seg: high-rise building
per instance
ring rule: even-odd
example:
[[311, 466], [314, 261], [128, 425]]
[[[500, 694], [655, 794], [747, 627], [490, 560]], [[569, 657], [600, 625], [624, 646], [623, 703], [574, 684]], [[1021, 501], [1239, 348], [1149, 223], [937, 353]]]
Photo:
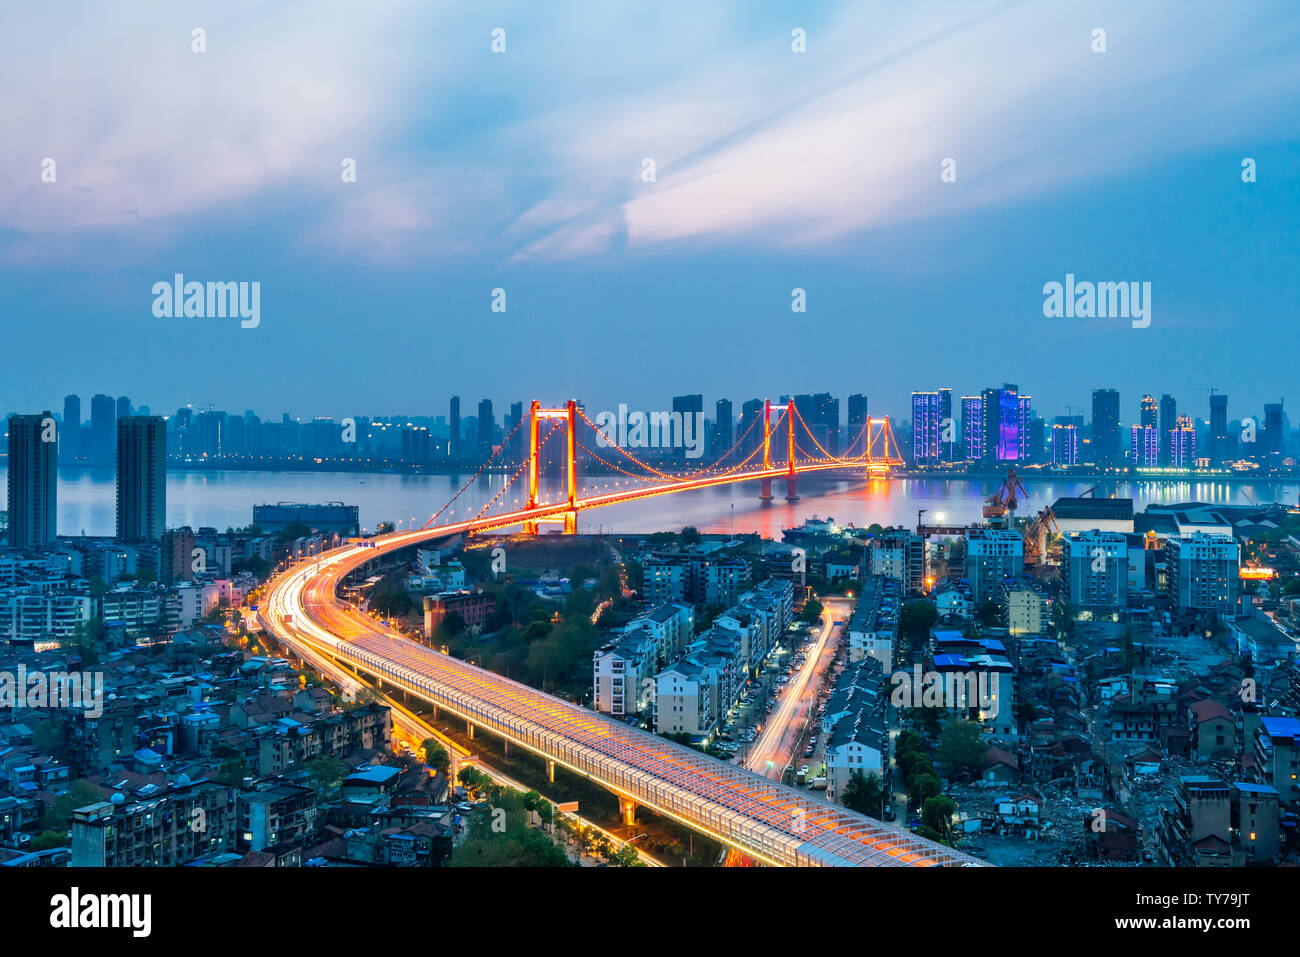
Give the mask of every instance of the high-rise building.
[[686, 436], [688, 432], [694, 438], [703, 427], [703, 394], [693, 394], [691, 395], [675, 396], [672, 401], [672, 416], [670, 421], [680, 421], [683, 432], [678, 437], [662, 436], [661, 443], [673, 442], [672, 458], [685, 462], [687, 455], [687, 447]]
[[1063, 576], [1067, 584], [1069, 600], [1076, 610], [1113, 615], [1123, 612], [1127, 605], [1128, 577], [1128, 536], [1123, 532], [1090, 530], [1066, 535], [1062, 541], [1061, 563]]
[[848, 397], [847, 404], [847, 416], [846, 447], [843, 454], [847, 457], [862, 456], [867, 452], [866, 444], [867, 440], [867, 427], [869, 415], [868, 408], [868, 397], [862, 394], [853, 394]]
[[1114, 389], [1100, 389], [1094, 391], [1092, 397], [1092, 429], [1091, 458], [1095, 464], [1105, 467], [1119, 466], [1122, 459], [1120, 439], [1120, 394]]
[[1214, 392], [1210, 396], [1210, 413], [1208, 441], [1211, 464], [1216, 466], [1221, 465], [1229, 459], [1227, 417], [1228, 395]]
[[1283, 435], [1283, 406], [1281, 402], [1264, 404], [1264, 426], [1263, 445], [1266, 457], [1265, 462], [1269, 467], [1276, 468], [1280, 463], [1277, 459], [1281, 456], [1284, 450]]
[[116, 399], [115, 408], [116, 418], [122, 418], [132, 414], [132, 405], [128, 396], [120, 396]]
[[962, 414], [960, 456], [964, 461], [981, 461], [984, 457], [983, 406], [983, 396], [964, 396], [960, 399]]
[[511, 435], [507, 454], [512, 462], [523, 463], [528, 454], [527, 447], [528, 435], [526, 426], [522, 424], [524, 419], [524, 404], [521, 400], [511, 404], [509, 408], [509, 418], [506, 424], [507, 430]]
[[1158, 464], [1160, 446], [1158, 429], [1155, 424], [1145, 425], [1135, 425], [1131, 426], [1131, 462], [1134, 467], [1143, 468], [1152, 468]]
[[[221, 455], [223, 451], [224, 431], [226, 413], [222, 411], [210, 410], [200, 411], [197, 417], [198, 443], [198, 453], [204, 456], [213, 457]], [[331, 449], [321, 447], [318, 443], [313, 442], [313, 451], [327, 452]]]
[[1175, 398], [1168, 394], [1161, 395], [1159, 406], [1159, 420], [1158, 425], [1161, 438], [1161, 448], [1159, 460], [1159, 465], [1166, 466], [1171, 465], [1172, 455], [1171, 433], [1178, 427], [1177, 404]]
[[1033, 427], [1032, 396], [1021, 394], [1019, 398], [1017, 430], [1018, 428], [1018, 461], [1030, 463], [1035, 462], [1037, 457], [1033, 437]]
[[927, 544], [925, 538], [908, 527], [900, 526], [891, 526], [884, 529], [871, 544], [870, 555], [870, 573], [898, 580], [906, 593], [919, 593], [925, 590], [926, 556]]
[[481, 462], [485, 462], [492, 457], [494, 438], [495, 421], [491, 399], [482, 399], [478, 405], [477, 428], [477, 443], [478, 455]]
[[460, 396], [452, 396], [450, 402], [449, 425], [449, 456], [454, 461], [459, 461], [463, 455], [461, 429]]
[[110, 465], [114, 462], [116, 427], [115, 401], [109, 396], [102, 394], [96, 394], [91, 401], [90, 438], [90, 449], [84, 451], [89, 462], [95, 465]]
[[940, 394], [935, 392], [912, 392], [912, 461], [915, 466], [932, 466], [939, 463], [941, 454], [940, 447], [940, 440], [942, 432]]
[[117, 422], [117, 537], [118, 541], [159, 540], [165, 530], [166, 510], [166, 422], [161, 416], [128, 416]]
[[742, 457], [747, 456], [754, 451], [761, 445], [763, 438], [763, 425], [761, 420], [763, 416], [764, 402], [759, 399], [752, 399], [743, 403], [740, 418], [738, 424], [738, 434], [744, 439], [738, 451]]
[[195, 546], [195, 538], [193, 530], [188, 525], [178, 529], [168, 530], [163, 534], [160, 548], [158, 578], [161, 583], [168, 585], [181, 581], [193, 581], [193, 558]]
[[1024, 540], [1021, 532], [1009, 529], [973, 527], [968, 530], [967, 541], [967, 575], [971, 588], [972, 599], [978, 606], [989, 600], [996, 600], [1000, 597], [1003, 582], [1007, 578], [1022, 575], [1024, 571]]
[[[799, 417], [816, 441], [831, 455], [839, 455], [839, 401], [827, 392], [813, 395], [796, 395], [794, 399]], [[819, 450], [814, 447], [811, 451], [815, 453]]]
[[1158, 405], [1156, 400], [1152, 394], [1145, 394], [1140, 401], [1140, 411], [1139, 424], [1144, 426], [1158, 427]]
[[1028, 450], [1029, 457], [1027, 461], [1034, 464], [1041, 462], [1046, 451], [1046, 423], [1044, 418], [1034, 414], [1030, 420]]
[[1196, 463], [1196, 431], [1190, 416], [1178, 416], [1177, 427], [1170, 432], [1168, 441], [1169, 449], [1168, 465], [1175, 468], [1193, 468]]
[[63, 420], [59, 429], [59, 455], [62, 462], [69, 464], [82, 455], [80, 447], [81, 427], [81, 404], [79, 396], [71, 394], [65, 397], [63, 411]]
[[986, 389], [982, 393], [982, 407], [983, 461], [987, 463], [1012, 462], [1019, 461], [1021, 444], [1020, 432], [1021, 406], [1018, 385], [1004, 382], [1003, 387]]
[[939, 457], [942, 462], [949, 463], [954, 462], [957, 445], [957, 429], [953, 415], [952, 390], [948, 388], [938, 389], [939, 401]]
[[57, 533], [57, 471], [58, 433], [51, 412], [45, 411], [37, 415], [11, 415], [8, 420], [8, 542], [12, 547], [43, 548], [53, 541]]
[[1074, 466], [1079, 464], [1079, 450], [1078, 429], [1075, 424], [1064, 417], [1057, 417], [1052, 429], [1052, 465], [1057, 466]]
[[1178, 611], [1212, 611], [1222, 614], [1232, 614], [1238, 601], [1240, 547], [1234, 537], [1197, 532], [1191, 535], [1171, 536], [1166, 541], [1166, 578], [1171, 604]]
[[715, 419], [711, 441], [712, 447], [710, 459], [716, 460], [730, 449], [735, 440], [734, 435], [734, 426], [733, 403], [728, 399], [723, 398], [716, 401], [715, 410]]

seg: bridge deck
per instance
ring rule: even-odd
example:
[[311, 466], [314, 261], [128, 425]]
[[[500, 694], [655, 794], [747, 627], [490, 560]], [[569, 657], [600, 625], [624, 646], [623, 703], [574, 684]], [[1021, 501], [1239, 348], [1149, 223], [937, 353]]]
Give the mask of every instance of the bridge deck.
[[965, 855], [695, 751], [394, 636], [372, 633], [341, 645], [337, 654], [439, 706], [581, 773], [633, 799], [678, 818], [771, 863], [798, 866], [855, 866], [963, 864], [979, 863]]

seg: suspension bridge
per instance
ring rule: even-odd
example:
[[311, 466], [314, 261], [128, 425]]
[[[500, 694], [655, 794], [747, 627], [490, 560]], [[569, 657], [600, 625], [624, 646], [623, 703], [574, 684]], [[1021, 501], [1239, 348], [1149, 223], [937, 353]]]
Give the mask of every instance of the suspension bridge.
[[[833, 470], [886, 472], [901, 460], [887, 419], [869, 419], [842, 455], [831, 454], [803, 420], [793, 402], [767, 403], [731, 447], [702, 468], [675, 472], [644, 461], [616, 443], [572, 401], [559, 408], [544, 408], [536, 401], [489, 460], [423, 527], [355, 541], [292, 565], [269, 582], [257, 614], [266, 629], [291, 649], [308, 656], [323, 654], [383, 688], [400, 690], [465, 721], [471, 734], [480, 728], [544, 758], [550, 773], [562, 766], [617, 794], [626, 820], [642, 805], [709, 836], [757, 862], [780, 866], [976, 866], [982, 862], [957, 851], [617, 721], [418, 644], [379, 623], [338, 597], [343, 579], [379, 557], [445, 536], [517, 527], [534, 534], [547, 522], [574, 534], [580, 511], [729, 483], [758, 482], [760, 499], [771, 499], [771, 482], [784, 480], [788, 499], [797, 497], [798, 475]], [[468, 517], [456, 519], [452, 506], [511, 444], [515, 430], [527, 428], [528, 455], [491, 499]], [[580, 494], [579, 469], [583, 463], [624, 479]], [[549, 498], [543, 488], [544, 472], [560, 471], [560, 489]], [[550, 440], [563, 433], [562, 453], [547, 459]], [[510, 488], [523, 479], [519, 501], [503, 506]]]
[[[464, 485], [421, 529], [432, 537], [521, 526], [526, 533], [536, 534], [543, 523], [562, 525], [565, 533], [576, 533], [579, 512], [633, 501], [730, 484], [758, 482], [760, 501], [771, 501], [773, 481], [784, 481], [787, 501], [796, 501], [799, 475], [831, 471], [848, 471], [881, 475], [903, 463], [888, 418], [866, 418], [842, 455], [829, 452], [790, 400], [779, 404], [765, 401], [761, 415], [754, 416], [729, 448], [715, 454], [713, 462], [698, 468], [670, 470], [671, 465], [649, 463], [621, 444], [571, 400], [563, 407], [544, 408], [537, 401]], [[500, 469], [521, 429], [526, 430], [528, 456], [511, 470], [501, 489], [470, 517], [452, 521], [458, 501], [486, 474]], [[666, 415], [656, 439], [671, 450], [684, 429]], [[586, 466], [598, 477], [594, 485], [582, 490], [578, 478]], [[560, 473], [560, 483], [543, 483], [544, 473]], [[663, 432], [670, 432], [675, 438], [663, 443]], [[508, 496], [522, 479], [513, 502]], [[549, 498], [543, 484], [553, 488]], [[563, 436], [553, 447], [551, 439]]]

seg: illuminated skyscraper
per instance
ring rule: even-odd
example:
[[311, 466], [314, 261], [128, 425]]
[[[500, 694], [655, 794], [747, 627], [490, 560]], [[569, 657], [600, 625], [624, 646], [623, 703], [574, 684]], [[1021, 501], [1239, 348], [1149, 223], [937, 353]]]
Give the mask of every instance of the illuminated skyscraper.
[[980, 461], [984, 458], [983, 396], [963, 396], [960, 401], [962, 414], [960, 454], [965, 461]]

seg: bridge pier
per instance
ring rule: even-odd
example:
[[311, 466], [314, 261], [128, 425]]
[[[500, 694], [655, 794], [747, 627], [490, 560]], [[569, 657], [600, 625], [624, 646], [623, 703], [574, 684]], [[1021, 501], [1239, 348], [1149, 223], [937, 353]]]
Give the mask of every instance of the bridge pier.
[[791, 473], [786, 480], [786, 486], [787, 490], [786, 499], [787, 502], [795, 502], [799, 500], [799, 496], [797, 490], [797, 475]]
[[619, 800], [620, 818], [623, 824], [631, 826], [635, 824], [635, 815], [637, 806], [634, 800], [620, 796]]
[[773, 498], [771, 487], [771, 479], [761, 479], [759, 500], [765, 502], [770, 502]]
[[546, 762], [547, 775], [549, 783], [555, 784], [555, 774], [556, 766], [554, 761], [548, 759]]
[[467, 733], [470, 740], [474, 740], [474, 734], [475, 728], [473, 724], [467, 721]]
[[566, 511], [564, 517], [564, 534], [576, 534], [577, 530], [577, 510]]
[[503, 755], [508, 759], [510, 752], [510, 741], [503, 739]]

